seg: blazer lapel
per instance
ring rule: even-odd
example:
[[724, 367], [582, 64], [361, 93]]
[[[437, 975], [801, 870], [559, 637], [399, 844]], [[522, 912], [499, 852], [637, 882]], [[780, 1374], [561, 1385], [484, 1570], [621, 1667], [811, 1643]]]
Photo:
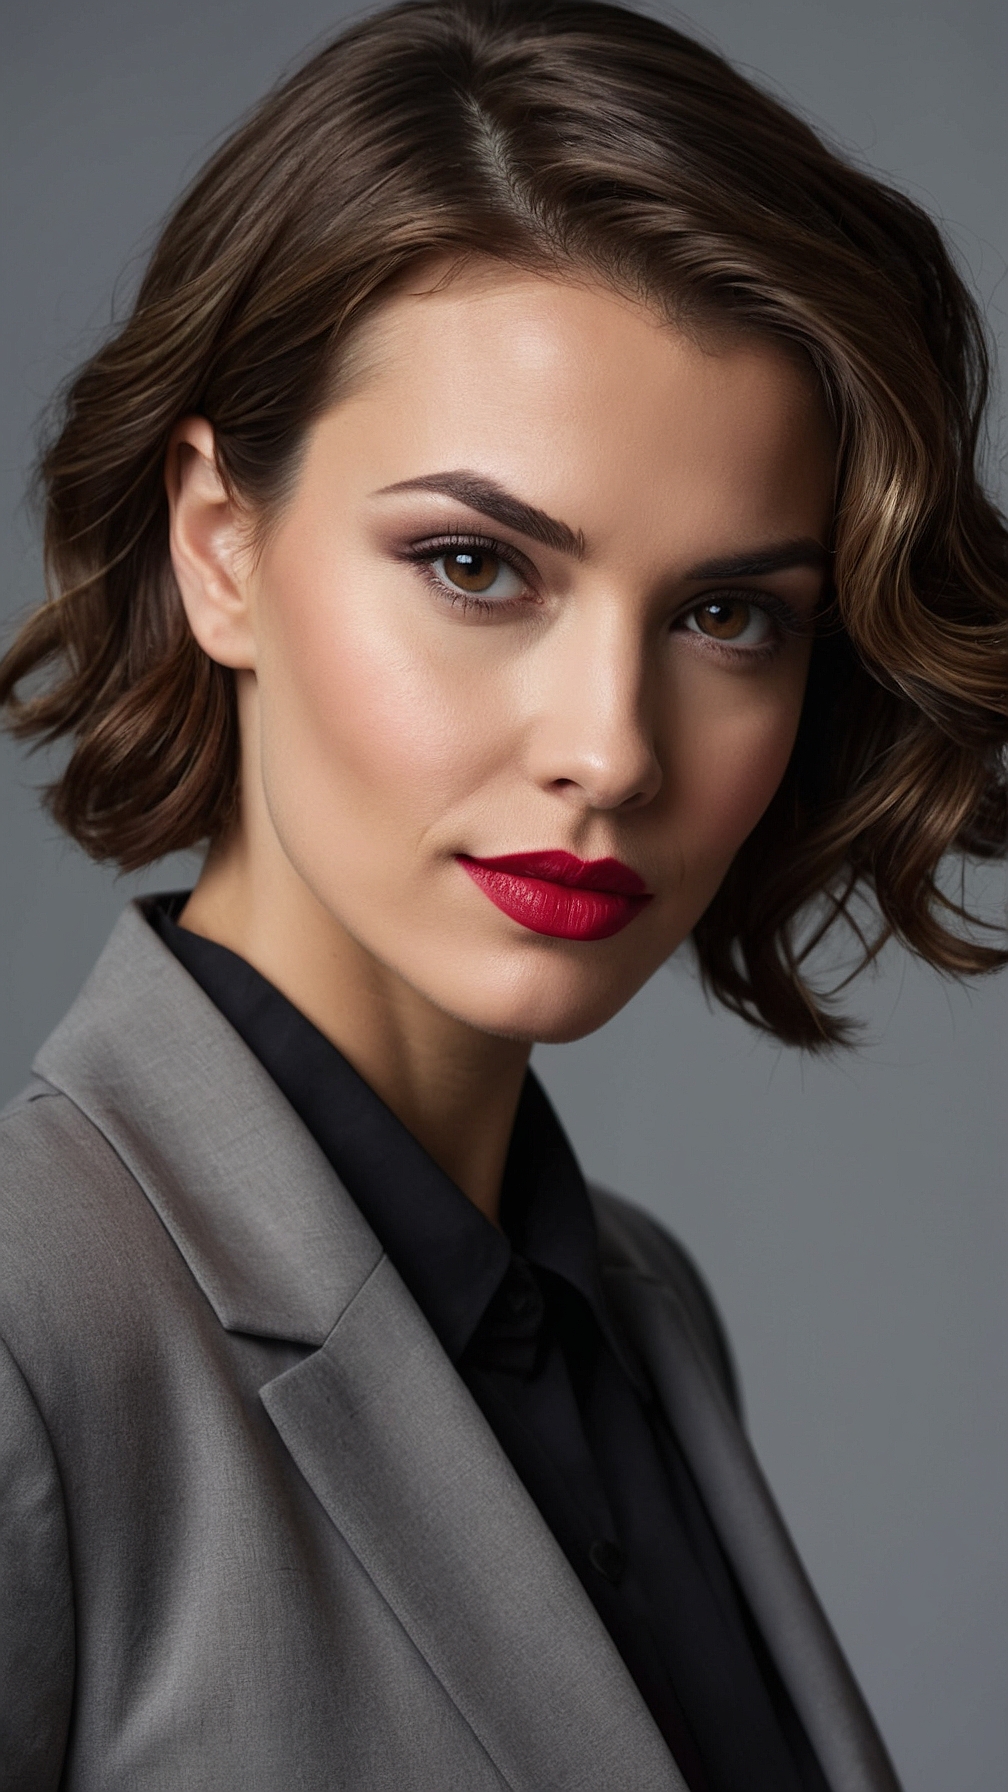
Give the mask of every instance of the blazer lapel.
[[897, 1776], [844, 1656], [816, 1598], [747, 1439], [696, 1340], [689, 1317], [673, 1289], [632, 1269], [607, 1268], [606, 1291], [625, 1336], [647, 1369], [668, 1420], [687, 1457], [713, 1523], [833, 1792], [900, 1792]]
[[266, 1410], [311, 1488], [507, 1782], [517, 1792], [538, 1792], [543, 1786], [593, 1792], [631, 1784], [637, 1792], [687, 1792], [665, 1744], [593, 1606], [430, 1327], [321, 1151], [262, 1067], [133, 906], [124, 913], [80, 998], [35, 1059], [36, 1073], [69, 1096], [111, 1143], [144, 1190], [225, 1328], [317, 1347], [260, 1391]]
[[587, 1596], [468, 1392], [386, 1257], [378, 1264], [322, 1348], [261, 1390], [266, 1408], [309, 1484], [510, 1786], [534, 1792], [543, 1787], [607, 1791], [618, 1784], [664, 1792], [687, 1792], [669, 1752]]

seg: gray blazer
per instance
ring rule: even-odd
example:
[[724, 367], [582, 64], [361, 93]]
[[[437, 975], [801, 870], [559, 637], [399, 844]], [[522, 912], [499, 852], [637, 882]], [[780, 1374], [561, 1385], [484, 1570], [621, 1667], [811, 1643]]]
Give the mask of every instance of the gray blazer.
[[[586, 1594], [432, 1331], [322, 1153], [258, 1062], [133, 907], [124, 913], [82, 995], [36, 1058], [36, 1079], [0, 1120], [0, 1785], [15, 1792], [313, 1792], [341, 1788], [538, 1792], [684, 1792], [664, 1742]], [[685, 1451], [721, 1539], [835, 1792], [894, 1792], [897, 1782], [867, 1710], [806, 1579], [739, 1424], [716, 1318], [688, 1259], [649, 1218], [614, 1197], [597, 1194], [606, 1287], [616, 1327], [645, 1370]]]

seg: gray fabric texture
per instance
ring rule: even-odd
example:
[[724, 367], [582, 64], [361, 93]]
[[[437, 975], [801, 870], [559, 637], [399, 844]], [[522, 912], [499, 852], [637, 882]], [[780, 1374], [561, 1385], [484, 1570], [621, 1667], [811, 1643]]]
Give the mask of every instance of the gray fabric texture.
[[[36, 1059], [36, 1081], [0, 1120], [0, 1534], [0, 1785], [4, 1792], [157, 1792], [348, 1788], [682, 1792], [682, 1780], [636, 1688], [580, 1584], [427, 1323], [310, 1135], [238, 1037], [132, 907], [125, 912], [83, 993]], [[695, 1270], [648, 1217], [601, 1193], [596, 1197], [607, 1285], [616, 1318], [674, 1426], [835, 1792], [891, 1792], [895, 1782], [861, 1700], [804, 1577], [739, 1427], [724, 1337]]]
[[[726, 1369], [723, 1338], [714, 1313], [703, 1314], [695, 1278], [671, 1269], [667, 1249], [654, 1251], [654, 1261], [665, 1274], [643, 1272], [639, 1250], [620, 1261], [610, 1246], [603, 1274], [607, 1302], [626, 1338], [651, 1376], [654, 1390], [688, 1460], [718, 1535], [806, 1730], [832, 1792], [900, 1792], [895, 1771], [836, 1640], [825, 1619], [738, 1419], [731, 1368]], [[624, 1239], [632, 1227], [642, 1244], [654, 1222], [609, 1196], [602, 1205], [601, 1231]]]

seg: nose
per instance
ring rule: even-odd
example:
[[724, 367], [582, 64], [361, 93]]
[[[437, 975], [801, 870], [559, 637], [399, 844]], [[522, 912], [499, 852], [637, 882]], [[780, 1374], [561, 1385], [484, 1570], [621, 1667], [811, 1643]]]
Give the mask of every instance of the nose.
[[536, 725], [532, 737], [532, 773], [540, 786], [570, 797], [595, 810], [639, 809], [652, 801], [660, 790], [663, 776], [648, 688], [645, 644], [631, 622], [610, 611], [553, 640], [545, 665], [540, 667]]

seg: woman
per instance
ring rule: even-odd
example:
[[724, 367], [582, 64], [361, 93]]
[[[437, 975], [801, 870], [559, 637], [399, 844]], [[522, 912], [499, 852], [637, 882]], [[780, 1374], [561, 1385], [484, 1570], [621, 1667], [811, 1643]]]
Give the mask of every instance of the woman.
[[421, 0], [358, 25], [270, 97], [212, 161], [167, 226], [127, 325], [77, 376], [44, 470], [52, 598], [8, 649], [0, 689], [16, 732], [73, 743], [53, 812], [89, 852], [131, 868], [207, 841], [196, 889], [130, 908], [3, 1126], [4, 1783], [12, 1787], [690, 1787], [692, 1792], [883, 1792], [896, 1776], [748, 1450], [720, 1323], [689, 1260], [642, 1212], [585, 1182], [527, 1062], [532, 1041], [574, 1039], [609, 1019], [688, 935], [711, 991], [756, 1025], [811, 1049], [843, 1038], [845, 1024], [807, 977], [809, 944], [867, 888], [889, 933], [941, 968], [979, 973], [1006, 961], [937, 890], [936, 869], [950, 852], [995, 856], [1005, 843], [1006, 534], [974, 471], [987, 370], [980, 321], [933, 227], [913, 205], [851, 169], [708, 51], [636, 14], [594, 4]]

